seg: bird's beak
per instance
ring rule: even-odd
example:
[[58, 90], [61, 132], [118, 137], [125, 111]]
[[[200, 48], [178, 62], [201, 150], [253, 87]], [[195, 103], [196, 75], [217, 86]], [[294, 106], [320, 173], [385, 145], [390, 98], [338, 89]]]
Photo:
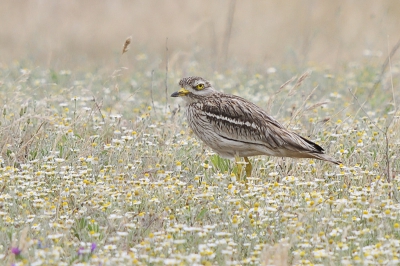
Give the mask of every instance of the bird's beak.
[[186, 96], [189, 92], [189, 91], [183, 88], [182, 87], [179, 91], [175, 92], [172, 94], [171, 93], [171, 97], [179, 97]]

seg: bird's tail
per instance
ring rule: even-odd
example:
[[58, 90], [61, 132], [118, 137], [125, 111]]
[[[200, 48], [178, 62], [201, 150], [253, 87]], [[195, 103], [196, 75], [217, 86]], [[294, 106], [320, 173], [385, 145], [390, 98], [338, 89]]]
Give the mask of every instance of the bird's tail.
[[339, 161], [332, 157], [326, 154], [322, 153], [314, 153], [312, 154], [313, 158], [315, 158], [321, 160], [327, 161], [338, 165], [342, 163], [343, 162]]

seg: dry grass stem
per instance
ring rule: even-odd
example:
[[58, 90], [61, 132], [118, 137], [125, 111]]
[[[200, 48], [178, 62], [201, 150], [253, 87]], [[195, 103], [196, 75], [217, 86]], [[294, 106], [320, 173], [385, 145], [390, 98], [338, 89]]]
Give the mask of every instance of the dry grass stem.
[[273, 265], [276, 266], [284, 266], [289, 265], [289, 251], [291, 246], [286, 239], [280, 243], [278, 243], [274, 245], [267, 245], [265, 246], [261, 256], [261, 261], [263, 266]]
[[124, 45], [123, 46], [122, 54], [126, 53], [129, 49], [129, 45], [130, 45], [132, 40], [132, 36], [129, 36], [125, 41]]

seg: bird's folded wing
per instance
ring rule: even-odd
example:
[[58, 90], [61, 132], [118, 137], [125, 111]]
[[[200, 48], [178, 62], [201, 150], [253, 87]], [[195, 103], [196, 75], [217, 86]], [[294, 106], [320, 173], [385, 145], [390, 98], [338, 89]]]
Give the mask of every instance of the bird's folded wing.
[[202, 112], [206, 117], [215, 132], [224, 138], [245, 143], [263, 145], [270, 149], [274, 149], [283, 148], [295, 151], [314, 152], [320, 152], [324, 150], [314, 143], [293, 132], [289, 131], [273, 118], [267, 115], [265, 111], [251, 102], [236, 96], [225, 97], [218, 98], [213, 101], [209, 101], [202, 104]]

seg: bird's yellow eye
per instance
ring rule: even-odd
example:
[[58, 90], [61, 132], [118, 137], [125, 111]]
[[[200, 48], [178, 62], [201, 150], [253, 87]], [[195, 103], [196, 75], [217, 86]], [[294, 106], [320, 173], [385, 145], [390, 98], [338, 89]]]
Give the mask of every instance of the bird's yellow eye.
[[198, 84], [196, 87], [196, 89], [200, 90], [204, 89], [204, 84]]

